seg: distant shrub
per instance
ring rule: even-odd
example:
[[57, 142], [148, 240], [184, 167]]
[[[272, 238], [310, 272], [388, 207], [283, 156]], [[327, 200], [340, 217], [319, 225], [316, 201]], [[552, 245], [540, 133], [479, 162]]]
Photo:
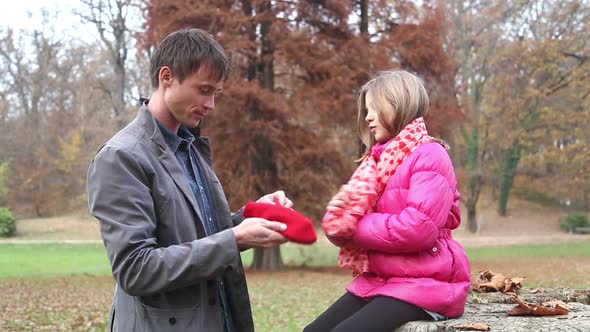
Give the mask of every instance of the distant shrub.
[[577, 213], [575, 214], [570, 214], [561, 220], [560, 227], [563, 230], [569, 232], [574, 231], [576, 227], [589, 227], [590, 223], [589, 219], [587, 215], [582, 213]]
[[9, 237], [13, 235], [16, 231], [16, 219], [10, 210], [6, 208], [0, 208], [0, 237]]

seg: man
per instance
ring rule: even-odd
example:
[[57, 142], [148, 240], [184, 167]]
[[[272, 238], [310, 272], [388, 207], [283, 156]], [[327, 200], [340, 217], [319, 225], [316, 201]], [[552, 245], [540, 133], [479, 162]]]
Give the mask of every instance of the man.
[[[253, 331], [253, 323], [240, 251], [252, 247], [271, 247], [287, 241], [279, 232], [286, 228], [284, 224], [259, 218], [244, 218], [241, 213], [231, 214], [221, 185], [212, 168], [208, 140], [199, 136], [199, 123], [214, 107], [214, 101], [229, 74], [229, 63], [223, 49], [207, 32], [197, 29], [175, 31], [163, 40], [151, 58], [151, 80], [154, 91], [150, 99], [143, 100], [137, 118], [108, 141], [97, 154], [89, 169], [87, 187], [90, 211], [100, 222], [101, 231], [116, 282], [116, 287], [110, 319], [111, 331]], [[281, 190], [260, 198], [258, 202], [277, 203], [291, 208], [292, 203]]]

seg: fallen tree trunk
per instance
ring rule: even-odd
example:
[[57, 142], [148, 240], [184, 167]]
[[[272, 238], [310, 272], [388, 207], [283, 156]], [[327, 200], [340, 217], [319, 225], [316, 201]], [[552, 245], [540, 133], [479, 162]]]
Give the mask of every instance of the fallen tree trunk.
[[437, 322], [411, 322], [395, 330], [395, 332], [438, 332], [461, 331], [478, 331], [473, 329], [458, 329], [457, 325], [479, 323], [486, 324], [493, 331], [532, 332], [565, 332], [590, 331], [590, 290], [576, 290], [563, 288], [543, 289], [536, 291], [529, 289], [523, 289], [519, 291], [519, 297], [525, 301], [532, 303], [539, 303], [554, 300], [559, 300], [567, 303], [571, 308], [569, 315], [535, 317], [529, 316], [510, 316], [506, 314], [517, 305], [510, 296], [500, 293], [470, 293], [465, 313], [461, 318]]

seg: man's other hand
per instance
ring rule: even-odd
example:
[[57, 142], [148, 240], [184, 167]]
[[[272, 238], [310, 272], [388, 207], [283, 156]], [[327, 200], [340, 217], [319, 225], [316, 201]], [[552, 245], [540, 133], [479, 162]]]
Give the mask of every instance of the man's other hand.
[[258, 203], [266, 203], [270, 204], [279, 203], [279, 204], [288, 208], [292, 208], [293, 204], [293, 203], [286, 195], [284, 191], [280, 190], [273, 193], [265, 195], [256, 201]]
[[274, 221], [270, 221], [262, 218], [247, 218], [241, 223], [233, 228], [234, 233], [239, 248], [243, 250], [254, 247], [263, 248], [273, 247], [287, 242], [287, 240], [280, 232], [286, 230], [287, 226], [286, 224]]

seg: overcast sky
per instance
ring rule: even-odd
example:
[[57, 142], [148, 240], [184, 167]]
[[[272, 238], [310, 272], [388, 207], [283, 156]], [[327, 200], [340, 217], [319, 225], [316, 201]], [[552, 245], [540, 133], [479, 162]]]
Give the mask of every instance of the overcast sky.
[[[80, 0], [0, 0], [3, 5], [0, 11], [0, 25], [9, 27], [15, 30], [24, 29], [33, 30], [42, 28], [41, 8], [46, 8], [51, 15], [51, 20], [58, 32], [72, 34], [82, 26], [80, 19], [72, 14], [72, 9], [76, 7], [80, 7]], [[54, 19], [55, 13], [59, 13], [58, 18]], [[29, 16], [28, 11], [32, 12], [32, 16]]]
[[[36, 30], [47, 30], [52, 27], [44, 27], [42, 23], [42, 9], [45, 8], [49, 14], [49, 22], [55, 29], [57, 36], [69, 40], [77, 40], [83, 42], [98, 41], [98, 34], [93, 24], [83, 24], [78, 16], [73, 13], [73, 9], [82, 10], [86, 9], [84, 5], [78, 0], [0, 0], [0, 5], [5, 5], [0, 8], [0, 27], [9, 27], [16, 31], [23, 29], [31, 31]], [[136, 12], [128, 14], [128, 25], [131, 29], [135, 29], [141, 26], [141, 21], [140, 14]]]

